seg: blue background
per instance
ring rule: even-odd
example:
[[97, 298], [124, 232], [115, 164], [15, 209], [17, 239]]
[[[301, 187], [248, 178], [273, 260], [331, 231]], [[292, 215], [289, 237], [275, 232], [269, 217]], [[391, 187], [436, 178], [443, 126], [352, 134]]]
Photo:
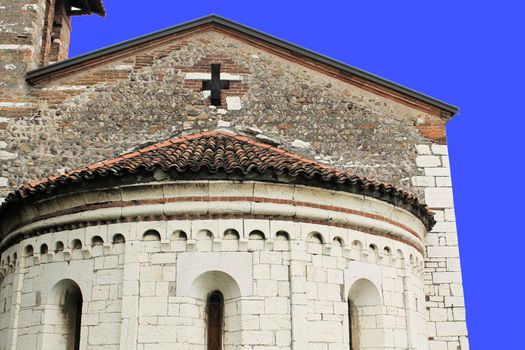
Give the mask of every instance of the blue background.
[[71, 46], [71, 57], [83, 53], [212, 13], [217, 14], [355, 66], [460, 107], [460, 112], [447, 126], [467, 312], [471, 349], [524, 349], [523, 340], [525, 333], [525, 294], [523, 289], [525, 250], [525, 237], [521, 219], [525, 195], [522, 170], [524, 158], [524, 78], [525, 12], [516, 1], [420, 1], [322, 1], [317, 2], [264, 0], [260, 1], [199, 0], [189, 1], [158, 0], [152, 1], [124, 0], [104, 0], [108, 17], [79, 17], [74, 19]]

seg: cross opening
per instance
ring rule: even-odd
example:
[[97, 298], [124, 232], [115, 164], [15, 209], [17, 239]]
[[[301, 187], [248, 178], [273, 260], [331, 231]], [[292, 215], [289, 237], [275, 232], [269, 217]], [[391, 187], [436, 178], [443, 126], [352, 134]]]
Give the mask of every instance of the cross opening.
[[211, 90], [211, 94], [210, 98], [211, 100], [211, 104], [215, 106], [221, 106], [221, 89], [229, 89], [230, 85], [230, 80], [220, 80], [220, 64], [211, 64], [211, 80], [206, 80], [202, 82], [202, 90]]

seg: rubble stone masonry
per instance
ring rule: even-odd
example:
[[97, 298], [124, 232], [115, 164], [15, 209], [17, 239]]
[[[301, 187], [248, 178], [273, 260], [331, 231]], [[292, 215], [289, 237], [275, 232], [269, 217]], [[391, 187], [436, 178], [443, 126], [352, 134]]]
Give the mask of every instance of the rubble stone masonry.
[[[410, 181], [411, 176], [421, 175], [415, 163], [415, 145], [444, 141], [444, 121], [440, 118], [372, 93], [279, 57], [218, 32], [203, 32], [142, 51], [136, 50], [107, 63], [101, 63], [64, 76], [51, 78], [28, 88], [23, 100], [5, 102], [1, 105], [0, 138], [6, 142], [1, 161], [1, 173], [8, 183], [2, 194], [28, 181], [111, 157], [142, 143], [161, 140], [172, 136], [216, 129], [219, 121], [259, 128], [263, 134], [282, 142], [282, 147], [325, 162], [354, 170], [358, 174], [373, 177], [414, 190]], [[185, 75], [206, 69], [202, 62], [230, 62], [222, 67], [222, 72], [241, 77], [239, 81], [233, 81], [230, 90], [222, 90], [224, 100], [236, 97], [222, 107], [208, 106], [206, 94], [200, 91], [201, 81], [187, 79]], [[425, 136], [430, 124], [440, 125], [442, 134], [434, 139]]]
[[[78, 229], [63, 228], [17, 243], [2, 252], [0, 290], [0, 350], [8, 343], [11, 349], [28, 349], [42, 343], [42, 335], [58, 332], [51, 319], [44, 319], [45, 297], [41, 292], [63, 277], [77, 281], [84, 294], [81, 349], [163, 349], [166, 344], [188, 344], [187, 349], [202, 349], [204, 303], [202, 299], [191, 297], [193, 281], [201, 293], [209, 287], [194, 279], [202, 271], [191, 270], [192, 275], [181, 267], [198, 260], [213, 270], [222, 258], [228, 263], [223, 267], [241, 286], [238, 291], [225, 282], [227, 331], [226, 348], [235, 349], [247, 339], [254, 339], [249, 349], [348, 349], [348, 297], [368, 289], [366, 282], [354, 291], [351, 284], [362, 278], [372, 281], [379, 294], [374, 307], [358, 306], [361, 331], [369, 349], [407, 349], [468, 350], [468, 343], [445, 126], [449, 118], [430, 108], [406, 102], [363, 81], [352, 80], [318, 65], [211, 25], [152, 41], [27, 81], [27, 72], [49, 61], [43, 60], [42, 47], [56, 53], [59, 59], [67, 55], [67, 47], [53, 48], [45, 39], [45, 11], [54, 1], [38, 0], [0, 0], [0, 202], [11, 190], [29, 182], [116, 156], [139, 146], [172, 137], [223, 128], [249, 131], [252, 135], [294, 153], [408, 189], [418, 195], [436, 214], [437, 225], [422, 239], [420, 251], [398, 241], [348, 229], [279, 220], [195, 220], [168, 222], [103, 223]], [[221, 63], [221, 79], [230, 80], [230, 88], [221, 90], [221, 106], [209, 106], [209, 91], [202, 91], [202, 81], [210, 78], [210, 64]], [[150, 242], [143, 233], [154, 228], [160, 235], [160, 241]], [[250, 242], [251, 231], [262, 231], [265, 241]], [[245, 259], [250, 269], [237, 271], [237, 259]], [[279, 230], [287, 233], [286, 243], [276, 243]], [[113, 244], [116, 233], [125, 236], [125, 244]], [[186, 231], [188, 238], [180, 243], [176, 231]], [[235, 229], [234, 239], [227, 239], [226, 229]], [[101, 246], [92, 240], [95, 235], [104, 238]], [[59, 240], [66, 243], [65, 249], [54, 246]], [[378, 333], [384, 341], [374, 348]], [[82, 242], [79, 249], [72, 242], [77, 238]], [[49, 246], [49, 251], [39, 251], [43, 244]], [[36, 250], [29, 255], [28, 245]]]

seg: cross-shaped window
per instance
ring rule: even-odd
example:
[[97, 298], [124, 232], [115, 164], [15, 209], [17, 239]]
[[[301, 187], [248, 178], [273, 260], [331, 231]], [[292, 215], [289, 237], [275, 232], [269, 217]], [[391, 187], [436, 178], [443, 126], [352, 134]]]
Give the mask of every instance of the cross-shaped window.
[[211, 64], [211, 80], [204, 80], [202, 83], [202, 90], [211, 90], [211, 104], [215, 106], [221, 106], [221, 89], [229, 89], [230, 85], [230, 80], [220, 80], [220, 64]]

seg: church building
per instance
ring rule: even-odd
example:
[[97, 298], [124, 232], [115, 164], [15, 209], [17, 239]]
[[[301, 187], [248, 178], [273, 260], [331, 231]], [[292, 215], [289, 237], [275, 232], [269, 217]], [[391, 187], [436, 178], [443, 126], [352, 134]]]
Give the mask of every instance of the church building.
[[458, 111], [456, 107], [346, 64], [214, 14], [68, 59], [72, 16], [106, 14], [102, 0], [8, 0], [0, 3], [0, 350], [384, 350], [469, 350], [445, 126]]

